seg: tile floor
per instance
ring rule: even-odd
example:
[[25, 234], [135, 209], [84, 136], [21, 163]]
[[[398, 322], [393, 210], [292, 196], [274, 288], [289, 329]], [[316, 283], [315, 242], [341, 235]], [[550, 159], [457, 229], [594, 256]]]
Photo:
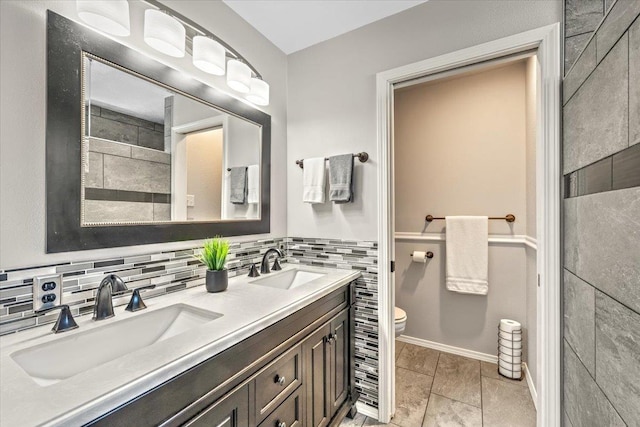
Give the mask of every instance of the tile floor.
[[480, 361], [396, 341], [396, 413], [390, 424], [383, 424], [360, 414], [353, 419], [344, 419], [342, 427], [384, 426], [401, 427], [467, 426], [502, 427], [519, 427], [536, 426], [536, 412], [525, 380], [520, 381], [510, 380], [499, 375], [495, 364]]

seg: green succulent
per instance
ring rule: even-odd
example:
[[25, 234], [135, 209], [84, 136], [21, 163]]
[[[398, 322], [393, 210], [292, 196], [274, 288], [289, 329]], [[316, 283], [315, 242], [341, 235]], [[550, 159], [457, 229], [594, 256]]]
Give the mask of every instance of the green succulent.
[[201, 252], [197, 257], [200, 261], [206, 265], [209, 270], [216, 271], [223, 270], [224, 268], [230, 245], [228, 240], [223, 239], [219, 236], [205, 241]]

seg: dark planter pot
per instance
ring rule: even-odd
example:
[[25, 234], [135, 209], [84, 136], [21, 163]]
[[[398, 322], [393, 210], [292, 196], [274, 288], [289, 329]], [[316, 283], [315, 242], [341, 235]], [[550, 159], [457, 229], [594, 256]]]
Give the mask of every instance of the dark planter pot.
[[206, 280], [205, 284], [207, 292], [213, 293], [225, 291], [228, 286], [228, 270], [226, 269], [217, 271], [207, 270], [206, 273]]

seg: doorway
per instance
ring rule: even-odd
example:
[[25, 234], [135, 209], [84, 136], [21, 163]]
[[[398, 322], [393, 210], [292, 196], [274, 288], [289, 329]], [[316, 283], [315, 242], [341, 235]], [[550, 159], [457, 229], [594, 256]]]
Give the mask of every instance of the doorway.
[[379, 201], [379, 290], [378, 294], [379, 326], [379, 357], [380, 363], [379, 388], [380, 392], [378, 418], [381, 422], [388, 423], [395, 410], [395, 345], [394, 334], [395, 278], [393, 261], [408, 254], [395, 254], [395, 225], [393, 119], [394, 92], [398, 85], [419, 79], [431, 79], [449, 76], [466, 67], [475, 67], [488, 62], [533, 52], [539, 60], [536, 114], [538, 118], [536, 128], [536, 210], [538, 243], [537, 260], [538, 281], [536, 315], [537, 337], [528, 337], [537, 343], [539, 377], [537, 405], [537, 425], [560, 426], [560, 299], [559, 295], [560, 273], [560, 112], [560, 77], [559, 26], [557, 24], [480, 45], [377, 74], [378, 109], [378, 151], [380, 160], [379, 177], [380, 196]]

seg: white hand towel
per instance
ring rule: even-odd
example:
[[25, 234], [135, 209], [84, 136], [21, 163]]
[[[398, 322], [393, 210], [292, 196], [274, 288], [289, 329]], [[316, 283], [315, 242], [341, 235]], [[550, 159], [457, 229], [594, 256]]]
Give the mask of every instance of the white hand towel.
[[247, 169], [247, 185], [248, 189], [247, 196], [247, 203], [254, 204], [259, 203], [259, 194], [260, 186], [259, 182], [260, 178], [259, 173], [259, 165], [250, 165]]
[[488, 294], [488, 217], [462, 216], [447, 217], [446, 218], [446, 285], [448, 290], [461, 293], [484, 295]]
[[304, 159], [303, 178], [303, 202], [308, 203], [325, 203], [325, 161], [324, 157]]

